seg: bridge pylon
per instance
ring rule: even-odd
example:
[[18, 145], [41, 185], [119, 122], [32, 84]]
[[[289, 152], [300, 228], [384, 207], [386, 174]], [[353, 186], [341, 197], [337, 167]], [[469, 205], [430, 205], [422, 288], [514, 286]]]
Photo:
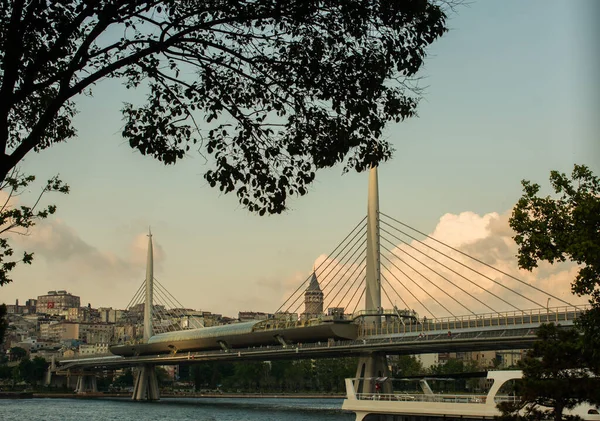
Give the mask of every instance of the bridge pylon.
[[148, 244], [146, 272], [145, 291], [144, 318], [144, 324], [143, 337], [144, 343], [147, 343], [149, 339], [153, 336], [153, 313], [153, 284], [154, 280], [153, 269], [153, 250], [152, 235], [149, 228], [148, 240]]
[[[377, 165], [370, 168], [368, 195], [367, 228], [366, 284], [365, 299], [365, 310], [374, 315], [365, 317], [363, 322], [375, 327], [380, 325], [383, 311], [381, 304], [381, 268], [380, 245], [380, 226], [378, 180]], [[355, 385], [355, 389], [361, 393], [374, 393], [376, 378], [389, 377], [389, 370], [386, 355], [381, 353], [371, 353], [363, 355], [359, 359], [356, 377], [360, 379], [359, 384]], [[385, 393], [391, 392], [391, 384], [384, 382], [383, 389]]]
[[83, 372], [78, 375], [75, 391], [77, 394], [96, 393], [98, 392], [97, 383], [97, 378], [95, 373], [91, 372], [89, 373]]
[[[145, 364], [138, 366], [134, 385], [134, 389], [132, 399], [138, 401], [154, 401], [160, 398], [157, 378], [154, 365]], [[153, 247], [151, 230], [149, 234], [146, 271], [144, 317], [144, 334], [143, 339], [144, 343], [148, 343], [148, 341], [153, 335], [153, 313], [153, 284], [154, 280], [153, 269]]]
[[132, 398], [132, 400], [139, 401], [155, 401], [160, 399], [157, 377], [155, 370], [155, 365], [149, 364], [145, 364], [138, 367], [137, 371], [137, 375], [134, 382], [134, 388]]
[[[370, 168], [369, 180], [367, 220], [366, 279], [365, 304], [365, 309], [369, 312], [377, 312], [381, 310], [381, 268], [380, 245], [379, 195], [378, 190], [378, 178], [377, 165]], [[364, 322], [380, 324], [381, 320], [381, 316], [367, 316]]]

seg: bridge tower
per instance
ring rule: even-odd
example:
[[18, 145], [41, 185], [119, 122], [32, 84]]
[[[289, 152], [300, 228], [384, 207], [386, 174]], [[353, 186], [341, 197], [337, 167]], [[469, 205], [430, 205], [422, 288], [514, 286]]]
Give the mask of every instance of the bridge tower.
[[[365, 308], [366, 312], [365, 323], [376, 325], [381, 324], [382, 305], [381, 307], [380, 232], [378, 177], [377, 165], [370, 168], [369, 179], [367, 221], [367, 241], [366, 274]], [[385, 354], [377, 353], [371, 353], [360, 356], [356, 376], [361, 379], [373, 379], [379, 377], [389, 377], [389, 371]], [[362, 393], [374, 393], [375, 381], [363, 380], [355, 386], [356, 390]], [[384, 382], [383, 387], [385, 393], [391, 392], [391, 384]]]
[[152, 317], [153, 307], [153, 251], [152, 234], [149, 228], [148, 240], [147, 261], [146, 270], [145, 293], [144, 318], [143, 342], [148, 344], [148, 340], [153, 336], [153, 321]]
[[[379, 206], [378, 177], [377, 166], [370, 168], [368, 195], [367, 226], [366, 286], [365, 299], [365, 309], [368, 314], [374, 314], [381, 310], [381, 293], [380, 270], [380, 233]], [[382, 319], [377, 316], [373, 316], [365, 318], [371, 323], [377, 323]]]
[[[144, 364], [137, 367], [137, 375], [135, 379], [132, 399], [139, 401], [147, 401], [159, 400], [159, 392], [157, 378], [154, 365], [148, 364]], [[145, 288], [144, 321], [143, 340], [146, 344], [153, 335], [152, 313], [153, 311], [153, 247], [151, 230], [149, 230]]]

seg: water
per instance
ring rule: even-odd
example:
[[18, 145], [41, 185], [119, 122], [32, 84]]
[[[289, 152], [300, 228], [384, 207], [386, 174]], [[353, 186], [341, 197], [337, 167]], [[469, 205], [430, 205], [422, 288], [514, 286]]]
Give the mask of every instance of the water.
[[0, 400], [0, 420], [5, 421], [127, 421], [179, 420], [184, 421], [332, 421], [354, 421], [355, 414], [341, 411], [342, 399], [274, 399], [208, 398], [196, 399], [192, 398], [164, 399], [155, 403], [133, 402], [128, 399], [42, 399]]

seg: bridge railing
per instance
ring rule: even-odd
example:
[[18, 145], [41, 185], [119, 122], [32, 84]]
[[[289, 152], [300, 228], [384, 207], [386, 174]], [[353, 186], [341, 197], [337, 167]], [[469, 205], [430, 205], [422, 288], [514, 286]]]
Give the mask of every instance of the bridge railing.
[[456, 403], [466, 403], [485, 404], [487, 399], [485, 395], [450, 394], [418, 394], [396, 393], [357, 393], [355, 397], [359, 400], [373, 400], [390, 401], [413, 402], [433, 402]]
[[384, 317], [388, 314], [381, 313], [382, 318], [381, 322], [364, 322], [359, 325], [359, 336], [365, 336], [428, 332], [441, 331], [448, 331], [450, 336], [456, 330], [475, 328], [499, 328], [523, 325], [534, 325], [552, 322], [557, 323], [571, 322], [578, 318], [589, 306], [584, 305], [580, 306], [566, 306], [520, 310], [453, 317], [412, 319], [412, 318], [401, 319]]

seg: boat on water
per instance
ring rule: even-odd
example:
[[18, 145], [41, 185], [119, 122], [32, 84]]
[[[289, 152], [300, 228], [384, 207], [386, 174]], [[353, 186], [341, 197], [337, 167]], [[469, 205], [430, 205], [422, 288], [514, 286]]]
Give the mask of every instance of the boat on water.
[[[487, 394], [462, 394], [434, 393], [425, 378], [418, 380], [423, 393], [381, 393], [381, 388], [374, 393], [360, 393], [358, 385], [362, 382], [388, 382], [392, 380], [387, 378], [357, 379], [350, 378], [345, 381], [347, 396], [343, 403], [342, 409], [356, 413], [356, 421], [413, 421], [426, 420], [430, 421], [442, 419], [448, 421], [455, 420], [470, 421], [492, 419], [501, 414], [496, 405], [501, 402], [520, 400], [519, 397], [506, 394], [503, 386], [512, 381], [522, 379], [522, 370], [498, 370], [487, 372], [486, 384], [491, 385]], [[564, 412], [569, 415], [577, 415], [587, 421], [600, 421], [600, 409], [590, 404], [582, 404]]]

